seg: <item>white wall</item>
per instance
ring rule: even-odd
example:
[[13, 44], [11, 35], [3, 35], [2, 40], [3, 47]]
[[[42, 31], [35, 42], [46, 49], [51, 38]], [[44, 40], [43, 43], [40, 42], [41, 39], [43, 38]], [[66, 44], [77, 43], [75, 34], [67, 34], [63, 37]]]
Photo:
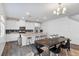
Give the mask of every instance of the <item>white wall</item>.
[[[0, 36], [0, 54], [1, 56], [5, 45], [6, 40], [5, 39], [5, 32], [3, 36]], [[5, 19], [5, 15], [4, 11], [3, 6], [0, 2], [0, 15], [3, 15], [4, 17], [4, 21]], [[0, 23], [4, 24], [5, 26], [5, 21], [4, 23], [0, 17]], [[3, 32], [5, 30], [4, 28]], [[0, 28], [1, 29], [1, 25]], [[1, 31], [1, 32], [2, 32], [3, 31]]]
[[73, 41], [70, 41], [75, 44], [78, 44], [79, 46], [79, 22], [74, 21], [70, 19], [67, 17], [62, 17], [64, 18], [60, 18], [58, 19], [52, 20], [45, 22], [42, 24], [42, 28], [44, 32], [49, 34], [50, 35], [55, 34], [64, 35], [64, 36], [69, 38]]

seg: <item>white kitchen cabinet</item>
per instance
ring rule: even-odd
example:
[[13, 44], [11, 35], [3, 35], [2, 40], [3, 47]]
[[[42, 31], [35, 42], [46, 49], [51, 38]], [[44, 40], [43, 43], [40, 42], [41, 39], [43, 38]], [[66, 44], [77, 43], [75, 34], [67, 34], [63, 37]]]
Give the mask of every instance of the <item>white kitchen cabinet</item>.
[[[22, 46], [29, 45], [29, 44], [33, 44], [35, 40], [35, 36], [22, 36]], [[29, 39], [27, 38], [32, 37]]]
[[18, 21], [14, 20], [7, 20], [6, 23], [6, 29], [19, 29]]
[[34, 27], [34, 23], [28, 22], [26, 22], [26, 29], [34, 29], [35, 25]]
[[27, 37], [23, 36], [22, 37], [22, 46], [29, 45], [29, 40], [28, 42]]
[[32, 44], [34, 44], [35, 40], [35, 36], [32, 36], [31, 43]]
[[30, 22], [26, 22], [23, 20], [18, 20], [20, 21], [14, 20], [10, 20], [12, 19], [6, 21], [6, 29], [19, 29], [19, 27], [26, 27], [26, 29], [33, 29], [34, 31], [35, 27], [40, 27], [40, 24], [38, 23]]
[[19, 37], [19, 34], [17, 33], [9, 33], [11, 34], [6, 34], [6, 40], [9, 41], [17, 41]]
[[32, 33], [29, 35], [25, 34], [21, 34], [22, 36], [22, 46], [25, 46], [30, 44], [34, 44], [35, 42], [36, 39], [37, 41], [36, 37], [37, 35], [39, 40], [42, 39], [46, 38], [45, 34], [41, 33], [43, 34], [39, 33], [39, 34]]

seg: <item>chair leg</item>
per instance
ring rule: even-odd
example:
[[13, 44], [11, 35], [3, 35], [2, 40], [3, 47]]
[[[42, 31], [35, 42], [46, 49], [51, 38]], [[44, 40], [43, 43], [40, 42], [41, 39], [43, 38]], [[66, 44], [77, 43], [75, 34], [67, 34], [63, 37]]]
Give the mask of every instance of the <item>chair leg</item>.
[[37, 54], [40, 56], [40, 55], [39, 51]]

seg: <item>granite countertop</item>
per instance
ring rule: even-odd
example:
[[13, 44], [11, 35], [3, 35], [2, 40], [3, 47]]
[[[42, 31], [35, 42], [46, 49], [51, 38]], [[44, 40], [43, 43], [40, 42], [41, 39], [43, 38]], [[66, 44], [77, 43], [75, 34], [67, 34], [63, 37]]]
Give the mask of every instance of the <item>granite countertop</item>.
[[21, 34], [23, 36], [35, 36], [46, 35], [43, 33], [37, 33], [31, 32], [21, 33], [13, 32], [15, 33], [10, 33], [6, 35], [14, 35], [19, 34], [17, 35]]
[[46, 34], [42, 33], [35, 33], [31, 32], [33, 33], [22, 33], [23, 36], [30, 36], [28, 35], [33, 36], [44, 35]]

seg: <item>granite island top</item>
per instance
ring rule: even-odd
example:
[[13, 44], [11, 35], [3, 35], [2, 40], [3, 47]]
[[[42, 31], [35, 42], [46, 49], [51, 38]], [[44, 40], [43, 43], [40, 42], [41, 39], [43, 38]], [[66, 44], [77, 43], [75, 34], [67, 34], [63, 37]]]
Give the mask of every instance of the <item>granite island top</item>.
[[9, 33], [6, 35], [20, 35], [21, 34], [23, 36], [35, 36], [46, 35], [45, 33], [36, 33], [32, 32], [20, 33], [15, 32], [13, 33]]

